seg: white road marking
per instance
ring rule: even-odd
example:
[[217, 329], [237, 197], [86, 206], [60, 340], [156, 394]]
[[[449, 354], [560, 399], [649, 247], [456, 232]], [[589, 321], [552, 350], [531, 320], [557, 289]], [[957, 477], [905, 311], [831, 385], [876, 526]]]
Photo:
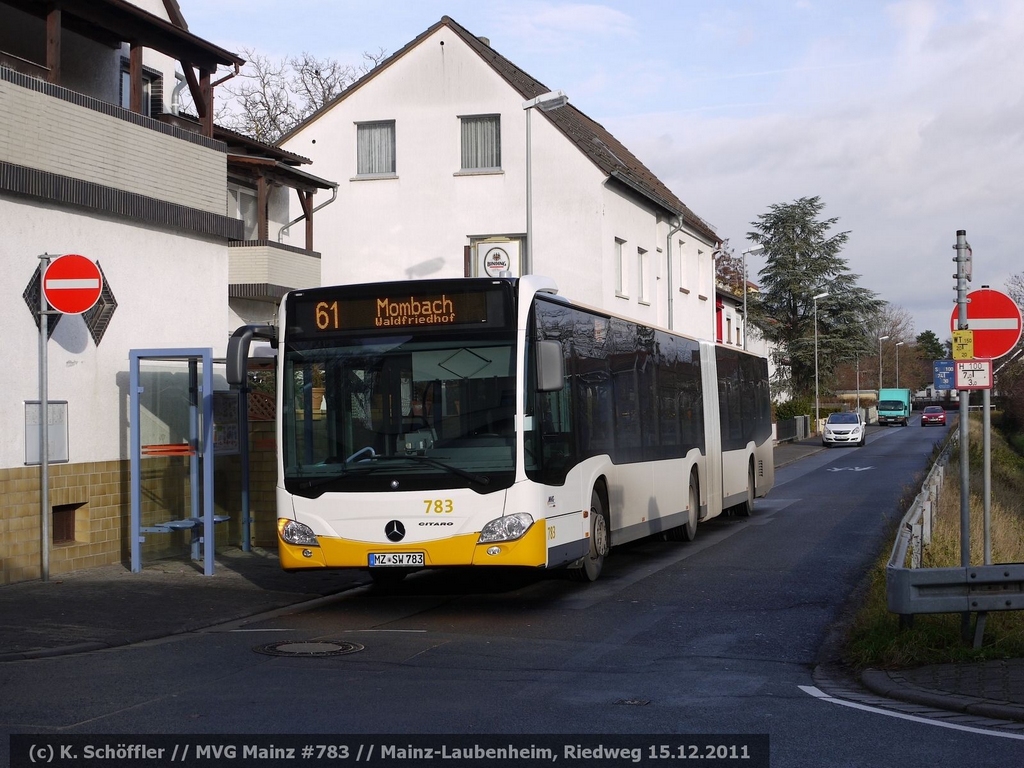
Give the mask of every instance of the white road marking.
[[864, 711], [928, 725], [989, 736], [1024, 741], [1024, 735], [955, 724], [897, 712], [861, 704], [840, 699], [827, 695], [815, 686], [801, 686], [799, 688], [804, 692], [820, 700]]

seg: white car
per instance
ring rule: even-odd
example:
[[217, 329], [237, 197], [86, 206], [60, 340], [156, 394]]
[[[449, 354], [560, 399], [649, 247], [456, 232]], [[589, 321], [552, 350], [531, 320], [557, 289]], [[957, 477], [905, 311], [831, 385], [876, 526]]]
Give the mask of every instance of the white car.
[[849, 412], [837, 412], [829, 415], [825, 423], [822, 435], [822, 443], [826, 448], [835, 445], [849, 445], [864, 446], [866, 439], [866, 426], [857, 413]]

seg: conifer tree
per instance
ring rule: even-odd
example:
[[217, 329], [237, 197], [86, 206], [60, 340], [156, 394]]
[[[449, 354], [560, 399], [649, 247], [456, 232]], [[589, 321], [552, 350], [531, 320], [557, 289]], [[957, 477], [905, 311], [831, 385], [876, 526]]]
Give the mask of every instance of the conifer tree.
[[874, 292], [857, 285], [859, 275], [851, 273], [840, 253], [849, 236], [849, 232], [831, 232], [838, 218], [820, 219], [825, 204], [816, 196], [770, 206], [769, 212], [758, 216], [746, 238], [764, 248], [765, 265], [759, 272], [759, 291], [748, 300], [751, 321], [773, 346], [778, 380], [774, 383], [776, 391], [788, 391], [796, 398], [813, 396], [815, 364], [814, 345], [814, 296], [827, 292], [830, 296], [817, 300], [818, 357], [819, 380], [827, 380], [836, 364], [867, 352], [871, 348], [867, 329], [873, 325], [871, 321], [884, 305]]

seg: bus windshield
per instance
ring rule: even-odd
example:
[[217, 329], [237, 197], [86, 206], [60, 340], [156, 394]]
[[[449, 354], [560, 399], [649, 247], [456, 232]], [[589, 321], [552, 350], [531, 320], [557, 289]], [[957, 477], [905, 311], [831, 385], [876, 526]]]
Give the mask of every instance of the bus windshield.
[[452, 333], [392, 334], [368, 337], [339, 336], [289, 342], [284, 349], [282, 418], [284, 482], [289, 493], [312, 498], [333, 491], [415, 490], [467, 487], [485, 493], [510, 486], [515, 475], [515, 356], [513, 331]]

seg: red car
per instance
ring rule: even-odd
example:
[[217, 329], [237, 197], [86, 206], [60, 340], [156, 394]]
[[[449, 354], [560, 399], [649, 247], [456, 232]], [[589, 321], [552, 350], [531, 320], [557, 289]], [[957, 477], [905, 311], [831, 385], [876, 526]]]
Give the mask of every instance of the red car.
[[923, 427], [932, 424], [946, 426], [946, 416], [944, 408], [940, 406], [927, 406], [922, 410], [921, 425]]

